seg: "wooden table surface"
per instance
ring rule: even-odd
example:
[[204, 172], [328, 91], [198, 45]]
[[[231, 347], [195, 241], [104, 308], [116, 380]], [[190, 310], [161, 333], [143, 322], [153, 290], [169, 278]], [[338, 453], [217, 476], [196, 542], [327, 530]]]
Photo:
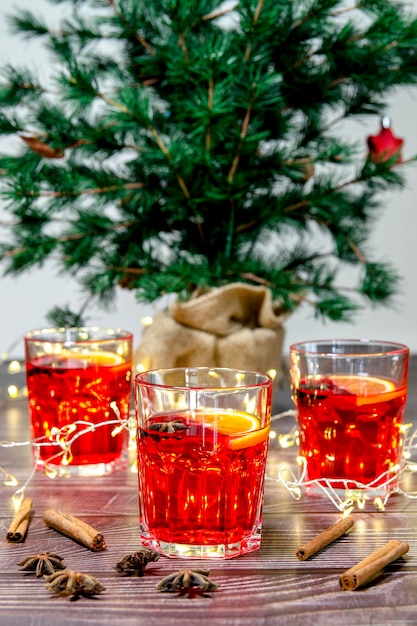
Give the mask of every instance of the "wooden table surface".
[[[275, 479], [277, 469], [294, 466], [295, 448], [282, 449], [272, 441], [269, 455], [261, 550], [229, 560], [190, 560], [161, 558], [147, 567], [143, 577], [123, 577], [113, 568], [119, 560], [139, 548], [138, 529], [137, 476], [128, 469], [100, 478], [71, 478], [49, 479], [41, 472], [36, 472], [25, 491], [34, 501], [33, 515], [26, 540], [22, 543], [8, 543], [5, 537], [13, 512], [11, 498], [16, 488], [0, 485], [0, 626], [7, 626], [95, 626], [166, 625], [182, 623], [189, 626], [201, 624], [242, 626], [291, 625], [382, 625], [417, 624], [417, 501], [400, 494], [391, 496], [384, 511], [377, 510], [371, 500], [363, 510], [353, 512], [355, 523], [354, 530], [303, 563], [294, 556], [299, 546], [340, 519], [341, 514], [326, 496], [313, 497], [303, 494], [300, 500], [293, 499], [282, 484]], [[44, 579], [20, 571], [17, 563], [25, 557], [45, 550], [60, 554], [68, 568], [94, 575], [107, 589], [99, 595], [75, 601], [51, 594], [46, 588]], [[390, 539], [408, 541], [410, 549], [406, 557], [388, 566], [369, 584], [355, 591], [344, 591], [339, 588], [339, 575]], [[104, 552], [94, 553], [45, 526], [41, 514], [48, 508], [57, 508], [75, 515], [103, 532], [108, 547]], [[203, 597], [191, 597], [157, 591], [156, 585], [164, 576], [181, 568], [194, 567], [210, 568], [210, 576], [218, 585], [218, 590]], [[26, 400], [8, 401], [0, 395], [0, 441], [26, 441], [29, 436]], [[0, 448], [0, 466], [19, 480], [21, 486], [30, 475], [32, 462], [29, 446]], [[407, 419], [412, 420], [417, 410], [417, 357], [412, 358]], [[289, 394], [284, 390], [278, 396], [276, 411], [290, 407]], [[417, 488], [417, 477], [410, 475], [403, 488], [408, 492]], [[289, 432], [291, 421], [282, 420], [278, 422], [279, 432]]]

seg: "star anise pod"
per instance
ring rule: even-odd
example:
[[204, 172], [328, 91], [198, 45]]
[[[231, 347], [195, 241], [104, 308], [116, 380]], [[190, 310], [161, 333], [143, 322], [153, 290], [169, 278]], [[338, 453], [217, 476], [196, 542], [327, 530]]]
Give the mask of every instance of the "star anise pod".
[[65, 569], [65, 565], [62, 564], [63, 558], [56, 554], [53, 554], [46, 551], [26, 558], [16, 564], [24, 571], [35, 571], [36, 576], [40, 577], [43, 575], [51, 575], [57, 570], [61, 570]]
[[116, 570], [127, 575], [131, 575], [144, 576], [144, 570], [149, 562], [155, 562], [161, 557], [157, 552], [144, 548], [126, 556], [117, 563], [115, 567]]
[[156, 422], [150, 425], [147, 429], [160, 432], [173, 433], [177, 431], [189, 429], [187, 428], [189, 427], [179, 420], [175, 420], [171, 421], [161, 422]]
[[182, 569], [177, 572], [171, 573], [160, 581], [156, 588], [163, 592], [188, 590], [193, 587], [196, 587], [204, 591], [213, 591], [217, 589], [217, 585], [209, 578], [209, 570], [203, 569], [197, 569], [193, 570], [189, 569]]
[[65, 570], [62, 572], [55, 572], [49, 576], [45, 576], [46, 584], [47, 589], [53, 593], [65, 596], [71, 596], [75, 600], [81, 596], [90, 597], [100, 593], [106, 588], [92, 575], [71, 570]]

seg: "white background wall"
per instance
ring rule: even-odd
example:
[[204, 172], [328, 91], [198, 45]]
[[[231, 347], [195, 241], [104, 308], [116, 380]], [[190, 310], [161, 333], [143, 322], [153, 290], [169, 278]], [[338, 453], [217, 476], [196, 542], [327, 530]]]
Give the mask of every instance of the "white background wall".
[[[365, 337], [398, 341], [408, 344], [413, 352], [417, 352], [417, 166], [408, 166], [407, 175], [407, 188], [404, 192], [385, 193], [380, 217], [371, 242], [376, 257], [392, 262], [403, 277], [400, 294], [394, 306], [389, 309], [368, 309], [357, 315], [353, 324], [325, 323], [314, 319], [312, 311], [301, 309], [286, 322], [286, 352], [290, 343], [305, 339], [339, 337]], [[0, 354], [6, 352], [18, 357], [23, 354], [22, 337], [27, 330], [46, 325], [45, 315], [53, 306], [69, 304], [73, 309], [77, 309], [83, 301], [77, 283], [66, 276], [59, 275], [51, 263], [20, 277], [0, 277]], [[48, 76], [48, 55], [36, 42], [29, 42], [10, 35], [5, 18], [16, 6], [43, 13], [49, 18], [63, 9], [52, 6], [44, 0], [0, 0], [0, 66], [7, 62], [16, 65], [34, 65], [41, 75]], [[120, 290], [114, 308], [109, 312], [90, 308], [88, 324], [119, 326], [133, 331], [138, 342], [141, 331], [140, 317], [155, 313], [156, 307], [137, 304], [132, 293]], [[417, 154], [417, 90], [403, 90], [393, 96], [388, 113], [391, 117], [394, 134], [405, 139], [404, 158]], [[378, 133], [378, 120], [373, 119], [357, 125], [353, 132], [365, 144], [367, 135]], [[411, 0], [409, 6], [412, 11], [417, 12], [417, 0]], [[0, 235], [2, 230], [0, 217]]]

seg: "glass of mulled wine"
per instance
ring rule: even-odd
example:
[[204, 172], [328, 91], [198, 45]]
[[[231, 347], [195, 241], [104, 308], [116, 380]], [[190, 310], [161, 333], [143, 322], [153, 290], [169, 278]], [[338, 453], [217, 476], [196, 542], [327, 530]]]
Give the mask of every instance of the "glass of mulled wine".
[[303, 470], [303, 481], [308, 492], [323, 493], [322, 488], [327, 486], [343, 493], [366, 489], [369, 494], [383, 496], [398, 489], [403, 445], [403, 428], [407, 391], [407, 382], [409, 350], [405, 345], [383, 341], [361, 340], [323, 340], [298, 343], [290, 347], [290, 366], [292, 398], [298, 413], [299, 447]]
[[86, 476], [98, 476], [108, 474], [127, 464], [128, 425], [132, 383], [132, 333], [123, 330], [108, 328], [61, 328], [37, 330], [27, 333], [24, 339], [25, 343], [26, 372], [32, 441], [36, 464], [51, 476], [74, 474]]
[[189, 557], [214, 557], [229, 558], [258, 549], [260, 545], [263, 497], [271, 412], [272, 380], [269, 376], [257, 372], [218, 368], [187, 367], [143, 372], [135, 377], [135, 390], [137, 421], [137, 446], [141, 540], [144, 545], [168, 556]]

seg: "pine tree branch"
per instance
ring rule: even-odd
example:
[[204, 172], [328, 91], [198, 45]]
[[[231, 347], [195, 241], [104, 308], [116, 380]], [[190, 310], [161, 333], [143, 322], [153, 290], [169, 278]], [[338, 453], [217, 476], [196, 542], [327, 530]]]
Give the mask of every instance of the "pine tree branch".
[[154, 55], [155, 51], [153, 47], [134, 29], [130, 25], [124, 18], [123, 14], [118, 10], [113, 0], [106, 0], [118, 18], [121, 24], [129, 30], [140, 44], [149, 54]]
[[[304, 55], [292, 65], [295, 70], [312, 59], [323, 54], [326, 56], [326, 50], [323, 50], [321, 41], [320, 45], [311, 48], [308, 54]], [[331, 15], [338, 16], [353, 11], [359, 11], [368, 8], [366, 3], [359, 3], [352, 7], [347, 7], [338, 11], [331, 12]], [[366, 29], [354, 36], [346, 39], [345, 43], [348, 44], [363, 42], [369, 38], [369, 31]], [[326, 89], [330, 90], [340, 84], [350, 82], [353, 77], [346, 75], [342, 75], [335, 78], [331, 81]], [[394, 39], [388, 42], [384, 48], [379, 49], [378, 56], [383, 59], [385, 53], [398, 47], [402, 43]], [[292, 24], [294, 30], [307, 23], [315, 16], [315, 11], [313, 10]], [[400, 71], [400, 67], [393, 67], [390, 71], [391, 73]]]
[[[356, 184], [364, 182], [363, 176], [359, 175], [333, 187], [326, 193], [331, 194], [336, 193]], [[307, 199], [305, 199], [291, 205], [286, 206], [282, 209], [284, 213], [289, 213], [293, 211], [297, 210], [301, 208], [310, 206], [311, 202]], [[398, 160], [393, 163], [390, 169], [396, 169], [407, 164], [415, 162], [415, 157], [405, 160], [398, 161]]]
[[231, 5], [230, 6], [223, 9], [214, 11], [210, 13], [203, 15], [201, 19], [204, 21], [210, 21], [229, 14], [233, 12], [238, 4], [238, 1], [236, 1], [235, 4]]
[[240, 276], [242, 279], [258, 284], [268, 287], [272, 286], [270, 281], [263, 278], [252, 273], [241, 273]]
[[178, 39], [178, 42], [179, 46], [183, 52], [185, 60], [187, 61], [189, 60], [189, 56], [186, 44], [186, 33], [181, 33]]
[[366, 9], [366, 2], [363, 3], [358, 1], [354, 5], [350, 6], [345, 6], [342, 8], [338, 10], [332, 10], [330, 13], [332, 17], [339, 17], [342, 15], [349, 14], [347, 13], [359, 11], [364, 8]]
[[307, 207], [311, 204], [309, 200], [305, 199], [291, 205], [289, 205], [283, 208], [283, 213], [288, 213], [297, 210], [301, 208]]
[[240, 134], [240, 141], [235, 155], [233, 159], [232, 165], [228, 174], [227, 180], [229, 184], [231, 184], [236, 173], [240, 158], [240, 154], [249, 128], [251, 114], [252, 112], [252, 106], [253, 102], [255, 85], [252, 85], [252, 92], [250, 98], [249, 104], [246, 110]]
[[148, 129], [154, 138], [156, 143], [166, 158], [173, 167], [178, 183], [186, 199], [190, 199], [191, 195], [183, 179], [177, 170], [173, 163], [173, 159], [171, 154], [169, 150], [165, 145], [158, 133], [156, 129], [150, 124], [148, 124]]
[[96, 92], [96, 96], [101, 99], [107, 104], [110, 106], [131, 117], [134, 117], [133, 113], [127, 107], [123, 105], [119, 102], [112, 98], [100, 92]]
[[119, 272], [127, 274], [136, 275], [141, 275], [145, 274], [149, 272], [149, 270], [144, 268], [137, 268], [118, 266], [106, 266], [106, 269], [110, 271]]
[[95, 294], [89, 294], [82, 305], [81, 306], [78, 314], [80, 318], [82, 318], [85, 312], [92, 303], [96, 298]]
[[[126, 183], [122, 185], [115, 185], [99, 188], [91, 188], [78, 191], [51, 191], [31, 192], [29, 191], [25, 192], [25, 196], [52, 198], [57, 198], [74, 197], [86, 195], [93, 195], [104, 194], [115, 191], [124, 190], [130, 190], [142, 188], [146, 185], [140, 182], [134, 182], [130, 183]], [[24, 195], [17, 192], [17, 195]]]
[[[211, 112], [213, 108], [214, 90], [214, 82], [211, 76], [209, 80], [208, 91], [208, 110]], [[205, 144], [207, 152], [210, 152], [211, 144], [211, 122], [208, 126], [206, 133], [206, 139]]]
[[366, 264], [367, 260], [359, 248], [350, 238], [346, 238], [346, 240], [353, 251], [357, 257], [361, 264]]
[[[166, 158], [169, 163], [173, 166], [173, 160], [169, 150], [165, 145], [157, 131], [151, 124], [147, 124], [147, 129], [153, 137], [157, 145]], [[99, 92], [97, 92], [97, 96], [111, 106], [117, 109], [123, 113], [134, 118], [134, 114], [127, 107]], [[175, 167], [174, 168], [175, 173], [179, 186], [187, 200], [191, 197], [185, 182]]]
[[[241, 150], [248, 131], [252, 109], [253, 102], [256, 85], [252, 85], [252, 91], [249, 103], [243, 121], [240, 136], [240, 142], [233, 160], [232, 165], [227, 178], [229, 184], [231, 184], [235, 175], [239, 163]], [[263, 0], [258, 0], [258, 2], [253, 19], [252, 26], [253, 31], [257, 23], [263, 7]], [[245, 63], [248, 63], [251, 53], [251, 42], [249, 41], [245, 50], [244, 59]]]
[[[345, 6], [338, 10], [333, 10], [329, 11], [330, 17], [339, 17], [342, 15], [352, 12], [360, 11], [362, 9], [366, 9], [367, 7], [366, 1], [364, 2], [358, 2], [351, 6]], [[313, 9], [307, 13], [301, 18], [300, 18], [293, 23], [291, 30], [298, 28], [302, 25], [311, 20], [315, 16], [315, 12]]]
[[[261, 13], [263, 7], [264, 1], [265, 0], [258, 0], [258, 3], [255, 12], [252, 24], [252, 31], [253, 31], [257, 23]], [[249, 41], [245, 51], [244, 57], [244, 61], [247, 62], [249, 59], [251, 55], [252, 46], [250, 41]]]
[[[90, 234], [84, 231], [82, 232], [72, 233], [67, 235], [59, 236], [55, 237], [55, 241], [60, 244], [67, 242], [74, 241], [86, 238]], [[7, 250], [1, 255], [5, 258], [9, 258], [30, 250], [32, 248], [26, 245], [25, 247], [16, 248], [11, 250]], [[132, 221], [123, 222], [114, 224], [114, 231], [125, 229], [130, 227], [135, 223]], [[35, 243], [33, 247], [37, 247]]]

